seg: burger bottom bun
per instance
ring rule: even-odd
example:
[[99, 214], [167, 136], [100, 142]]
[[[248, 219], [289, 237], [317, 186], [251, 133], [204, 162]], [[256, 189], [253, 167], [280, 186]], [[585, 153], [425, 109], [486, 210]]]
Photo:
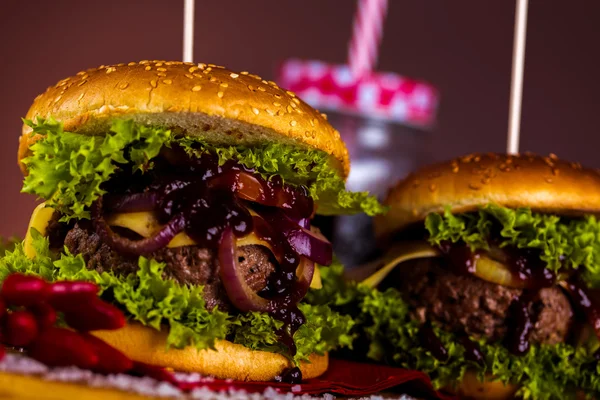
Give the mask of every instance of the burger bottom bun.
[[498, 380], [493, 380], [492, 376], [486, 376], [486, 379], [482, 383], [474, 372], [466, 371], [460, 384], [453, 388], [448, 388], [447, 391], [452, 392], [462, 399], [475, 399], [496, 400], [513, 399], [516, 392], [519, 388], [518, 385], [506, 384]]
[[4, 372], [0, 372], [0, 399], [55, 400], [71, 399], [84, 400], [144, 400], [159, 399], [159, 397], [150, 397], [110, 388], [92, 387], [88, 386], [84, 383], [52, 381], [46, 380], [36, 376], [22, 375]]
[[[132, 322], [119, 330], [111, 331], [93, 331], [94, 335], [102, 339], [134, 360], [183, 372], [193, 372], [213, 376], [220, 379], [230, 379], [242, 381], [272, 381], [278, 375], [288, 368], [294, 366], [284, 355], [269, 352], [252, 350], [244, 346], [223, 340], [215, 341], [215, 350], [198, 350], [192, 346], [181, 349], [167, 348], [167, 332], [159, 331]], [[310, 363], [301, 362], [300, 367], [304, 379], [310, 379], [321, 375], [328, 369], [328, 354], [321, 356], [314, 354], [310, 356]]]

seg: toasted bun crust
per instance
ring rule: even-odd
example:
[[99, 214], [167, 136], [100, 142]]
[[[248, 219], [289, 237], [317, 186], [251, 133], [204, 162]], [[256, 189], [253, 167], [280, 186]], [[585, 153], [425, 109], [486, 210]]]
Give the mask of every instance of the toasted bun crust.
[[[331, 161], [343, 177], [347, 177], [349, 170], [349, 158], [347, 150], [338, 132], [327, 121], [325, 116], [302, 101], [291, 92], [278, 87], [275, 83], [245, 72], [236, 73], [219, 66], [189, 63], [158, 61], [143, 61], [101, 67], [80, 72], [76, 75], [62, 80], [35, 99], [26, 116], [29, 119], [53, 117], [64, 124], [64, 130], [88, 135], [106, 133], [113, 118], [133, 119], [141, 123], [166, 126], [186, 135], [203, 137], [216, 144], [254, 145], [268, 140], [322, 150], [331, 155]], [[20, 167], [26, 173], [20, 160], [28, 154], [28, 148], [36, 139], [30, 137], [31, 128], [24, 125], [18, 155]]]
[[463, 377], [463, 379], [458, 387], [448, 390], [462, 399], [495, 400], [504, 400], [513, 399], [515, 394], [518, 390], [518, 386], [504, 383], [497, 380], [487, 379], [482, 382], [478, 379], [475, 373], [467, 371]]
[[391, 207], [387, 215], [375, 218], [375, 230], [378, 237], [382, 239], [414, 223], [424, 220], [430, 212], [443, 212], [447, 206], [454, 213], [470, 212], [476, 210], [478, 206], [493, 203], [512, 208], [529, 207], [536, 211], [570, 215], [595, 214], [600, 212], [600, 174], [598, 170], [586, 168], [577, 163], [560, 160], [554, 155], [543, 157], [531, 154], [517, 155], [493, 154], [472, 154], [460, 158], [424, 167], [410, 174], [389, 191], [385, 204]]
[[46, 400], [72, 399], [83, 400], [140, 400], [163, 399], [165, 397], [144, 396], [134, 393], [110, 388], [92, 387], [82, 383], [65, 382], [45, 380], [39, 377], [2, 372], [0, 372], [0, 398], [7, 400], [21, 400], [25, 399]]
[[[154, 330], [135, 323], [131, 323], [116, 331], [94, 331], [93, 333], [134, 360], [165, 367], [184, 372], [195, 372], [206, 375], [210, 375], [222, 379], [231, 379], [243, 381], [270, 381], [292, 365], [290, 361], [282, 355], [268, 352], [251, 350], [241, 345], [222, 340], [215, 342], [215, 350], [203, 350], [199, 351], [192, 347], [181, 349], [167, 349], [166, 342], [166, 333]], [[328, 369], [328, 355], [320, 356], [314, 354], [310, 358], [311, 363], [301, 363], [300, 367], [304, 379], [318, 377]]]

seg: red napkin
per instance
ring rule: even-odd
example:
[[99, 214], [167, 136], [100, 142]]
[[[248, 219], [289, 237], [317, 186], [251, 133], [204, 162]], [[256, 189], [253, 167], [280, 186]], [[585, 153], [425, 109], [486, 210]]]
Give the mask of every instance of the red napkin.
[[234, 390], [244, 390], [251, 393], [261, 392], [270, 387], [281, 393], [291, 392], [298, 395], [306, 394], [315, 395], [327, 393], [354, 397], [374, 395], [380, 392], [392, 390], [415, 396], [445, 400], [452, 399], [452, 396], [433, 390], [428, 376], [422, 372], [381, 365], [354, 362], [343, 360], [331, 359], [328, 371], [323, 376], [305, 381], [298, 385], [272, 382], [244, 382], [227, 380], [207, 379], [197, 382], [185, 382], [175, 381], [174, 384], [183, 390], [187, 391], [196, 388], [204, 387], [213, 391]]

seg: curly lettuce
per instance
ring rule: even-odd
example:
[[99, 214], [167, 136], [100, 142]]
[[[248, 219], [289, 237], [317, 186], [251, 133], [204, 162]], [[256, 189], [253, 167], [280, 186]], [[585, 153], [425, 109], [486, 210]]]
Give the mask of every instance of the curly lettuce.
[[[101, 288], [101, 295], [124, 310], [129, 318], [146, 326], [159, 330], [164, 326], [169, 326], [167, 345], [176, 348], [194, 346], [199, 349], [213, 348], [215, 340], [226, 339], [253, 349], [275, 352], [287, 355], [287, 349], [280, 344], [275, 330], [281, 328], [281, 322], [264, 313], [230, 314], [217, 309], [207, 310], [202, 294], [203, 287], [182, 285], [173, 280], [163, 278], [164, 263], [140, 257], [138, 273], [122, 276], [107, 271], [101, 272], [87, 269], [82, 256], [70, 254], [67, 250], [57, 258], [49, 249], [49, 241], [32, 229], [32, 243], [37, 255], [33, 260], [25, 255], [22, 244], [17, 244], [13, 251], [7, 251], [4, 257], [0, 258], [0, 283], [11, 273], [17, 272], [40, 276], [48, 281], [65, 280], [81, 280], [94, 282]], [[353, 324], [352, 317], [331, 310], [328, 306], [301, 304], [300, 308], [308, 321], [293, 335], [297, 350], [294, 362], [308, 360], [308, 356], [313, 353], [321, 354], [341, 346], [350, 346], [352, 341], [351, 331]]]
[[314, 304], [328, 305], [335, 310], [351, 315], [355, 322], [355, 333], [368, 340], [369, 345], [365, 356], [371, 359], [425, 372], [429, 375], [436, 389], [450, 386], [460, 381], [467, 370], [476, 372], [480, 380], [489, 373], [503, 382], [522, 385], [517, 395], [527, 399], [576, 399], [578, 390], [595, 397], [600, 396], [600, 367], [591, 350], [584, 346], [576, 348], [567, 344], [532, 346], [529, 352], [523, 356], [515, 356], [499, 343], [487, 343], [483, 340], [477, 341], [485, 360], [483, 365], [464, 359], [464, 348], [456, 336], [433, 325], [434, 332], [448, 351], [448, 360], [443, 362], [438, 360], [422, 347], [418, 338], [419, 323], [411, 318], [408, 307], [397, 290], [389, 289], [383, 292], [361, 284], [342, 282], [343, 266], [334, 263], [330, 268], [321, 268], [323, 288], [310, 294], [306, 300]]
[[541, 259], [547, 263], [547, 268], [553, 271], [582, 268], [582, 277], [590, 287], [600, 287], [600, 223], [594, 215], [581, 218], [574, 218], [534, 212], [528, 208], [511, 209], [492, 204], [480, 208], [478, 212], [454, 215], [447, 209], [443, 215], [433, 213], [428, 215], [424, 224], [429, 234], [429, 241], [436, 246], [444, 241], [463, 242], [473, 249], [488, 249], [488, 240], [492, 234], [499, 242], [500, 247], [510, 246], [539, 250]]
[[255, 147], [211, 145], [200, 138], [176, 136], [168, 128], [140, 125], [131, 120], [115, 120], [106, 136], [82, 135], [64, 131], [61, 123], [51, 119], [40, 119], [36, 121], [24, 121], [42, 138], [30, 146], [31, 155], [22, 160], [28, 171], [22, 190], [47, 200], [48, 204], [61, 212], [63, 222], [72, 219], [90, 219], [89, 208], [94, 201], [105, 193], [102, 187], [120, 168], [129, 167], [134, 171], [147, 171], [153, 167], [152, 159], [158, 155], [162, 147], [176, 143], [183, 147], [189, 154], [198, 156], [204, 153], [217, 154], [221, 164], [229, 160], [234, 160], [268, 178], [277, 175], [288, 183], [307, 186], [311, 195], [319, 206], [317, 211], [321, 214], [350, 214], [360, 212], [375, 215], [384, 212], [385, 208], [372, 196], [365, 192], [346, 192], [344, 180], [330, 163], [328, 155], [320, 150], [302, 149], [285, 144], [270, 143]]

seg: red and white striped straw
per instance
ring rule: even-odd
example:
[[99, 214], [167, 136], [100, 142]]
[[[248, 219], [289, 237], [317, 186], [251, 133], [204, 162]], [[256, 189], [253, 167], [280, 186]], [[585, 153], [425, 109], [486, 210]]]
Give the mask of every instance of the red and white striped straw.
[[373, 70], [377, 63], [379, 46], [383, 35], [383, 23], [387, 12], [388, 0], [358, 0], [356, 13], [354, 19], [352, 36], [348, 50], [348, 64], [354, 76], [361, 76]]

